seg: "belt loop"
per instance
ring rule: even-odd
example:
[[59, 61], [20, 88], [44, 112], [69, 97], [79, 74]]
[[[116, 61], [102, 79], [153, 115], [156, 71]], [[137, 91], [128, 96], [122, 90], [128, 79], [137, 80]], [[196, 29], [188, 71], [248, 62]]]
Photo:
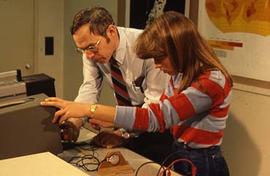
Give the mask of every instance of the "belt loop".
[[187, 149], [187, 147], [186, 143], [183, 143], [183, 148], [186, 149]]
[[191, 148], [186, 144], [188, 143], [184, 143], [184, 145], [185, 149], [190, 150]]

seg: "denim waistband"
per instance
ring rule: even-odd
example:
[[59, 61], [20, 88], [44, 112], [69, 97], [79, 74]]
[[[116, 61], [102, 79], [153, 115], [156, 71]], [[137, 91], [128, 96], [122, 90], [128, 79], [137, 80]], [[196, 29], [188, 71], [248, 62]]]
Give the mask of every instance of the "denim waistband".
[[192, 148], [187, 145], [188, 144], [177, 142], [174, 143], [174, 148], [178, 150], [180, 149], [190, 151], [202, 152], [212, 154], [220, 153], [221, 151], [220, 146], [213, 146], [205, 148]]

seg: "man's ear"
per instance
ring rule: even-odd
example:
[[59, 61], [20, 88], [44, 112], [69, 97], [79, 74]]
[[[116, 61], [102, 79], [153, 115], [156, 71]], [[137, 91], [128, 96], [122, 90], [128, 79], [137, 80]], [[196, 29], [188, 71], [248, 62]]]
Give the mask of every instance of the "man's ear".
[[118, 35], [117, 33], [117, 29], [115, 25], [109, 25], [106, 31], [107, 36], [110, 38], [114, 37]]

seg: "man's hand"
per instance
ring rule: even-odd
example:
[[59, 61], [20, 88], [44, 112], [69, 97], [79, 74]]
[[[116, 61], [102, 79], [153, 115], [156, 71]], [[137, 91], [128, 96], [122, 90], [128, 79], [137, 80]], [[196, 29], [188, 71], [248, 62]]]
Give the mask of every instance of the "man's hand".
[[91, 126], [95, 129], [99, 130], [101, 127], [106, 128], [110, 128], [114, 126], [114, 124], [112, 123], [102, 121], [95, 119], [89, 119], [89, 122]]
[[61, 109], [56, 112], [52, 121], [54, 123], [59, 122], [57, 123], [61, 124], [65, 121], [70, 118], [81, 118], [85, 116], [89, 110], [89, 104], [84, 103], [80, 103], [76, 102], [68, 101], [55, 97], [46, 98], [46, 99], [40, 103], [43, 106], [53, 106]]
[[127, 141], [126, 139], [118, 135], [113, 132], [109, 131], [102, 131], [93, 138], [92, 143], [93, 144], [99, 147], [107, 148], [111, 148], [123, 146]]

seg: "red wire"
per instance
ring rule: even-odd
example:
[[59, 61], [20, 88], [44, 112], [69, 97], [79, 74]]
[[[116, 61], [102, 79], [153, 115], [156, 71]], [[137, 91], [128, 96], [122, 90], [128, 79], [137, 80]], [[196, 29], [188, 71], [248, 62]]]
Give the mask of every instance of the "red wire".
[[164, 170], [167, 176], [167, 172], [168, 170], [168, 175], [170, 176], [171, 175], [170, 171], [172, 166], [176, 163], [181, 162], [188, 162], [192, 167], [192, 168], [191, 172], [192, 176], [196, 176], [197, 172], [197, 170], [196, 166], [192, 163], [193, 162], [187, 159], [178, 159], [174, 160], [173, 162], [171, 162], [169, 166]]

